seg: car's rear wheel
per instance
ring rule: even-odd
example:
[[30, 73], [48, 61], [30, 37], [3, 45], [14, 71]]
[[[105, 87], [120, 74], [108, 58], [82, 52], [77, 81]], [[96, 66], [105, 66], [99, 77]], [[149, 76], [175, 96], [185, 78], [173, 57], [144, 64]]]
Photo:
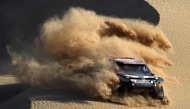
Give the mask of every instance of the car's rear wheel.
[[162, 85], [160, 84], [156, 84], [156, 86], [153, 91], [156, 98], [160, 100], [163, 100], [164, 98], [164, 90]]

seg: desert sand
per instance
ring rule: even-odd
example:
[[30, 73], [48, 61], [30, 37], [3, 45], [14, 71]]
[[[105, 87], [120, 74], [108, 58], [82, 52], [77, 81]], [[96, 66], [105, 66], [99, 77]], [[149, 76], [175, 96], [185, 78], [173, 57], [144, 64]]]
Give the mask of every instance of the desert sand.
[[[189, 102], [190, 94], [190, 82], [189, 84], [190, 76], [190, 65], [187, 63], [190, 61], [189, 52], [190, 47], [188, 42], [190, 39], [189, 35], [190, 33], [189, 29], [190, 21], [189, 15], [190, 7], [190, 0], [164, 0], [160, 1], [156, 0], [145, 0], [159, 12], [160, 16], [160, 21], [158, 26], [173, 45], [173, 53], [166, 54], [162, 53], [173, 62], [173, 66], [164, 68], [164, 74], [161, 76], [164, 76], [166, 81], [164, 84], [164, 87], [166, 91], [167, 96], [171, 103], [168, 105], [163, 105], [153, 108], [158, 108], [162, 107], [168, 109], [178, 109], [176, 108], [184, 109], [188, 109], [190, 106]], [[136, 106], [132, 107], [124, 105], [114, 103], [106, 102], [89, 97], [77, 91], [71, 91], [63, 90], [65, 91], [57, 90], [48, 90], [36, 88], [32, 88], [23, 92], [0, 105], [0, 109], [26, 109], [30, 108], [33, 109], [70, 108], [70, 109], [75, 108], [80, 109], [87, 108], [99, 109], [116, 108], [135, 108], [148, 109], [153, 107], [145, 105], [140, 105], [140, 107]], [[3, 76], [4, 80], [1, 79], [0, 84], [11, 84], [16, 83], [14, 76], [10, 81], [9, 78], [11, 77], [7, 77]]]

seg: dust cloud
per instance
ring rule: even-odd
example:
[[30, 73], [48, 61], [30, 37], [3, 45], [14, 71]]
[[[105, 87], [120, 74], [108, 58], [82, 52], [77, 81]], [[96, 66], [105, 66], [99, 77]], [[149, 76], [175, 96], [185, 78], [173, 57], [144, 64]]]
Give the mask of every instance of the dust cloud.
[[119, 79], [115, 74], [112, 66], [107, 59], [108, 56], [132, 57], [144, 61], [149, 65], [151, 70], [160, 76], [164, 76], [163, 68], [167, 66], [172, 66], [172, 62], [164, 56], [158, 52], [157, 48], [167, 53], [172, 52], [172, 45], [164, 35], [162, 31], [157, 27], [150, 24], [144, 21], [132, 19], [123, 19], [97, 15], [95, 12], [79, 8], [71, 8], [62, 18], [54, 17], [45, 22], [41, 29], [41, 34], [35, 41], [36, 46], [35, 51], [35, 57], [31, 57], [27, 59], [23, 59], [20, 55], [10, 52], [15, 68], [14, 70], [20, 81], [24, 84], [32, 87], [36, 87], [52, 89], [68, 89], [81, 91], [92, 97], [99, 97], [130, 106], [158, 106], [170, 104], [170, 100], [168, 99], [162, 101], [153, 99], [149, 96], [135, 95], [131, 96], [127, 96], [122, 100], [113, 93], [119, 86]]

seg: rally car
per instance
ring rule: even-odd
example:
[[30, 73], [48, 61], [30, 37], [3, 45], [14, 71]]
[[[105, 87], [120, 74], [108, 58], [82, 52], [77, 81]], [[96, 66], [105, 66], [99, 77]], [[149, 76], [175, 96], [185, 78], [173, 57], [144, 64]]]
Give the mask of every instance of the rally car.
[[140, 93], [145, 92], [149, 94], [153, 97], [160, 100], [164, 99], [164, 90], [162, 84], [164, 81], [164, 79], [152, 73], [151, 71], [146, 64], [146, 63], [139, 60], [133, 58], [123, 57], [108, 57], [108, 58], [113, 64], [114, 69], [116, 74], [120, 80], [119, 95], [120, 97], [124, 97], [127, 93], [133, 92], [137, 93], [136, 92]]

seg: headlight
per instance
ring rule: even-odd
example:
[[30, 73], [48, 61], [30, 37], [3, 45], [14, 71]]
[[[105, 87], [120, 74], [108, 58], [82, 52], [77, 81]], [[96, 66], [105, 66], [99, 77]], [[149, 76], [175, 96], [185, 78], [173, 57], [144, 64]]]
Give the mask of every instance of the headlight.
[[132, 82], [132, 86], [135, 86], [134, 82], [133, 84]]

